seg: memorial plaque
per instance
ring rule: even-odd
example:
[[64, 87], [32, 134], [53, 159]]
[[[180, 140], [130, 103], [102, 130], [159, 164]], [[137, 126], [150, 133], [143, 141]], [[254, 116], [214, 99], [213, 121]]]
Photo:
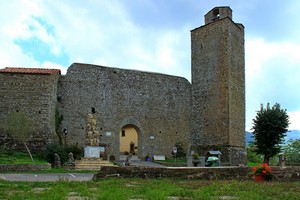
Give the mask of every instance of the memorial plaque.
[[94, 146], [88, 146], [84, 148], [84, 157], [87, 158], [100, 158], [100, 154], [101, 150], [104, 151], [104, 147]]

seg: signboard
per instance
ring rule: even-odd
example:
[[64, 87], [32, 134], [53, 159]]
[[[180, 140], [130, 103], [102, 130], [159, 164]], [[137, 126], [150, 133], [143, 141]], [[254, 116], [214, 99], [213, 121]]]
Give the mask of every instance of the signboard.
[[177, 152], [177, 147], [173, 147], [173, 153], [176, 154]]
[[159, 160], [157, 161], [162, 160], [166, 160], [165, 156], [163, 155], [153, 155], [154, 160]]

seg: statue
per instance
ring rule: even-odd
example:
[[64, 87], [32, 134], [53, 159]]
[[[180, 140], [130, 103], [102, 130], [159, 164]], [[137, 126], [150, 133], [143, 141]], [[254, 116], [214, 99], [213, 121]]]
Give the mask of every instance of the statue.
[[99, 138], [100, 134], [99, 131], [96, 130], [97, 127], [96, 126], [97, 124], [96, 119], [94, 115], [95, 111], [95, 109], [93, 110], [92, 108], [92, 113], [89, 113], [87, 116], [86, 134], [86, 139], [85, 141], [86, 145], [91, 146], [98, 146], [99, 144]]
[[128, 166], [132, 165], [132, 159], [131, 161], [132, 157], [132, 154], [129, 154], [126, 158], [125, 162], [125, 166]]
[[61, 166], [61, 160], [60, 156], [56, 153], [54, 153], [54, 167], [56, 168], [60, 168]]
[[67, 161], [71, 164], [74, 163], [74, 159], [73, 154], [71, 151], [69, 154], [69, 161]]

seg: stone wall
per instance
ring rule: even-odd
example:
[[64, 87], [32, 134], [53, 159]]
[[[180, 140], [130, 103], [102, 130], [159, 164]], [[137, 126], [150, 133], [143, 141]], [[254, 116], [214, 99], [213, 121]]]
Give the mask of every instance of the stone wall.
[[[221, 167], [185, 168], [170, 168], [148, 167], [109, 167], [103, 166], [98, 173], [94, 175], [93, 180], [99, 180], [103, 178], [113, 177], [132, 178], [175, 178], [205, 180], [253, 180], [253, 176], [251, 174], [251, 167]], [[272, 172], [274, 175], [274, 181], [280, 181], [282, 180], [287, 181], [300, 181], [300, 167], [289, 167], [282, 169], [279, 167], [272, 167]]]
[[47, 75], [43, 74], [33, 74], [11, 73], [0, 73], [0, 92], [1, 96], [0, 101], [0, 146], [15, 149], [23, 149], [25, 145], [16, 145], [15, 141], [6, 134], [5, 129], [8, 114], [11, 112], [24, 112], [32, 119], [34, 126], [34, 132], [29, 139], [29, 146], [32, 151], [38, 151], [42, 148], [44, 148], [47, 141], [55, 138], [55, 109], [57, 98], [57, 90], [58, 74]]
[[86, 129], [86, 115], [90, 112], [92, 107], [96, 110], [95, 116], [101, 137], [99, 142], [107, 144], [109, 155], [119, 156], [119, 134], [122, 127], [126, 125], [133, 125], [138, 131], [138, 151], [141, 158], [147, 155], [160, 154], [171, 156], [172, 147], [179, 141], [184, 143], [186, 149], [187, 148], [190, 130], [191, 86], [189, 82], [184, 78], [160, 74], [114, 68], [76, 63], [69, 67], [66, 75], [60, 77], [58, 95], [61, 100], [59, 102], [59, 110], [64, 118], [61, 128], [65, 128], [68, 130], [67, 143], [77, 143], [83, 146]]
[[0, 172], [26, 172], [31, 171], [44, 170], [51, 169], [51, 165], [49, 164], [17, 164], [19, 165], [11, 164], [0, 164]]
[[192, 149], [204, 156], [208, 150], [220, 150], [222, 153], [222, 163], [227, 163], [231, 165], [237, 165], [246, 161], [246, 156], [244, 151], [245, 145], [245, 86], [244, 42], [244, 30], [242, 25], [234, 23], [229, 16], [207, 24], [191, 31], [192, 65], [192, 116], [191, 139]]

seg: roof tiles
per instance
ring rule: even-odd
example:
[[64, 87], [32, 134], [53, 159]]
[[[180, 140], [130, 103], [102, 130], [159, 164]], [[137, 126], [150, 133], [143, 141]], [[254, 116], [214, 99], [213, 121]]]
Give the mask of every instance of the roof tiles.
[[61, 72], [59, 69], [53, 69], [37, 68], [17, 68], [11, 67], [7, 67], [3, 69], [0, 69], [0, 73], [11, 73], [28, 74], [40, 74], [44, 75], [59, 74], [60, 76]]

